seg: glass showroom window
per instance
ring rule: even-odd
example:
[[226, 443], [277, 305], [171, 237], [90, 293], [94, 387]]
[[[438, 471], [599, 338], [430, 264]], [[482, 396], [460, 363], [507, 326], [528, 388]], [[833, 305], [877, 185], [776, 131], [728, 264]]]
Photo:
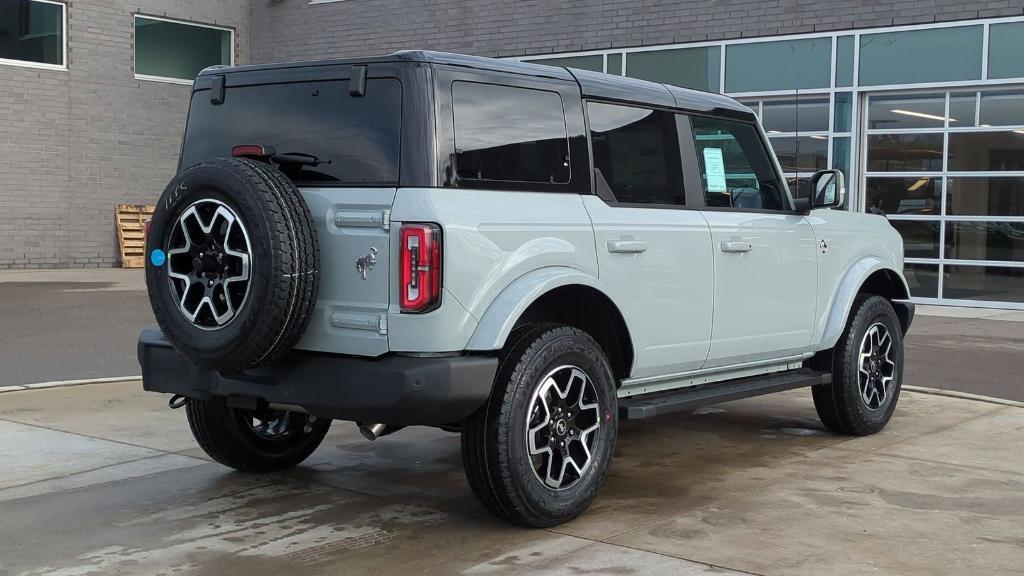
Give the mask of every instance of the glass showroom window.
[[[807, 196], [806, 183], [815, 171], [833, 167], [843, 170], [849, 181], [851, 128], [850, 115], [852, 110], [850, 92], [837, 92], [833, 98], [828, 93], [814, 94], [772, 99], [743, 100], [760, 118], [772, 146], [778, 158], [792, 194], [799, 199]], [[830, 104], [834, 98], [835, 105]]]
[[191, 83], [201, 70], [212, 65], [231, 65], [233, 52], [233, 31], [225, 28], [187, 23], [146, 16], [135, 15], [135, 78]]
[[974, 305], [1021, 306], [1024, 302], [1024, 89], [993, 89], [979, 91], [935, 92], [889, 95], [873, 95], [868, 98], [866, 122], [865, 197], [867, 207], [882, 209], [905, 240], [906, 275], [914, 297]]
[[65, 68], [65, 4], [42, 0], [0, 1], [0, 63], [49, 68]]

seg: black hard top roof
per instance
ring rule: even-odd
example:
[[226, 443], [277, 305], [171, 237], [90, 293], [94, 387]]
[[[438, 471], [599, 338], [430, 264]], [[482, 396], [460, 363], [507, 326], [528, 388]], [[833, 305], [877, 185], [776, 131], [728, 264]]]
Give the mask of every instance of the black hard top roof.
[[719, 113], [751, 120], [754, 116], [750, 109], [730, 98], [720, 94], [689, 89], [631, 78], [578, 69], [544, 65], [510, 60], [423, 50], [404, 50], [381, 56], [236, 66], [216, 66], [207, 68], [200, 72], [199, 77], [250, 71], [266, 71], [313, 67], [396, 62], [422, 63], [465, 67], [475, 69], [573, 81], [580, 85], [582, 96], [664, 107], [673, 107], [689, 110]]

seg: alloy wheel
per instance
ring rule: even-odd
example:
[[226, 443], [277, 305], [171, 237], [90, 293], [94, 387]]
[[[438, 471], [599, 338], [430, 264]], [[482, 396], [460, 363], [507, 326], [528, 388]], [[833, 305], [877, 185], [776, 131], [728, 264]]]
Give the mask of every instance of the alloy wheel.
[[167, 252], [169, 281], [180, 311], [187, 320], [200, 329], [211, 330], [222, 328], [234, 319], [244, 304], [250, 290], [251, 276], [251, 246], [246, 228], [232, 209], [222, 202], [212, 199], [203, 199], [192, 204], [181, 213], [171, 230]]
[[575, 366], [565, 365], [554, 369], [544, 377], [531, 399], [527, 414], [526, 433], [527, 447], [536, 478], [548, 487], [557, 490], [564, 490], [574, 485], [581, 479], [592, 463], [592, 456], [601, 422], [599, 401], [595, 384], [583, 370]]
[[891, 397], [893, 382], [896, 375], [897, 367], [892, 357], [893, 349], [893, 339], [887, 327], [881, 323], [875, 323], [868, 328], [862, 340], [858, 360], [858, 381], [861, 400], [869, 410], [875, 411], [884, 406]]

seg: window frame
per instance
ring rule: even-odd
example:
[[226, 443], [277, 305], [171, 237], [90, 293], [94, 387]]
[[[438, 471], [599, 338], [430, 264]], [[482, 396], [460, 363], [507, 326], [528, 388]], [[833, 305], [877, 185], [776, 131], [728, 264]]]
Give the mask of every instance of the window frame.
[[700, 159], [696, 151], [696, 140], [690, 129], [691, 141], [692, 161], [697, 168], [695, 173], [699, 182], [698, 188], [701, 198], [701, 209], [706, 211], [737, 212], [779, 214], [793, 214], [802, 215], [807, 213], [797, 208], [782, 169], [766, 134], [759, 121], [751, 122], [706, 114], [687, 112], [687, 117], [698, 117], [731, 123], [748, 125], [754, 128], [762, 149], [767, 155], [770, 167], [780, 185], [780, 194], [783, 207], [778, 209], [772, 208], [743, 208], [719, 206], [706, 206], [704, 199], [705, 192], [703, 179], [700, 170]]
[[[699, 194], [694, 192], [694, 175], [692, 170], [687, 170], [687, 158], [692, 151], [687, 149], [687, 145], [693, 148], [693, 143], [688, 117], [678, 109], [589, 97], [583, 99], [583, 109], [586, 126], [586, 140], [592, 186], [590, 194], [600, 199], [607, 205], [612, 207], [681, 210], [690, 210], [702, 208], [704, 204], [702, 188]], [[596, 170], [590, 124], [589, 106], [591, 102], [598, 104], [637, 108], [645, 110], [666, 112], [674, 115], [676, 136], [678, 142], [679, 164], [681, 170], [680, 181], [682, 185], [685, 204], [643, 203], [621, 202], [613, 196], [609, 197], [601, 193], [595, 176]]]
[[141, 12], [132, 13], [132, 72], [135, 80], [166, 83], [182, 85], [192, 85], [196, 79], [184, 79], [155, 75], [139, 74], [137, 70], [137, 40], [138, 18], [203, 28], [229, 32], [231, 48], [229, 52], [229, 61], [228, 66], [235, 66], [236, 54], [236, 33], [235, 28], [198, 22], [151, 15]]
[[62, 63], [58, 65], [27, 60], [0, 58], [0, 65], [62, 71], [68, 71], [68, 7], [65, 2], [53, 0], [29, 0], [32, 2], [61, 6], [62, 28]]

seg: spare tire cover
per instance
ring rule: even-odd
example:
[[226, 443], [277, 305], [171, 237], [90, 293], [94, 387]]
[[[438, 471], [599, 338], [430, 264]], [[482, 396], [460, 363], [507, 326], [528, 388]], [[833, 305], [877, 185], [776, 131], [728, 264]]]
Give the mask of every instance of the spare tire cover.
[[308, 325], [317, 297], [319, 277], [319, 247], [309, 208], [292, 182], [271, 165], [243, 158], [212, 158], [181, 171], [165, 188], [152, 219], [146, 244], [146, 280], [151, 303], [157, 322], [170, 343], [197, 366], [222, 371], [237, 371], [274, 361], [293, 347]]

